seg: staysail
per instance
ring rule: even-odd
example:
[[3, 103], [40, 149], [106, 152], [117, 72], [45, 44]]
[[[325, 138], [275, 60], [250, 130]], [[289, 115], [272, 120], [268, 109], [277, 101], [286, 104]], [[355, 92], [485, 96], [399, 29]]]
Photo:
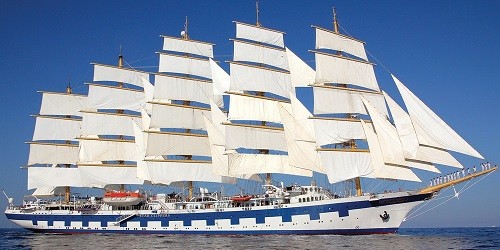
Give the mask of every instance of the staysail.
[[384, 96], [387, 102], [393, 118], [397, 132], [401, 142], [405, 158], [411, 162], [433, 163], [462, 168], [462, 165], [449, 153], [445, 150], [427, 146], [419, 144], [419, 142], [412, 122], [410, 117], [388, 94], [384, 92]]
[[398, 89], [402, 96], [416, 131], [419, 142], [422, 144], [439, 148], [453, 151], [479, 158], [484, 159], [481, 155], [450, 127], [426, 105], [416, 96], [401, 82], [393, 75], [392, 76], [394, 81]]

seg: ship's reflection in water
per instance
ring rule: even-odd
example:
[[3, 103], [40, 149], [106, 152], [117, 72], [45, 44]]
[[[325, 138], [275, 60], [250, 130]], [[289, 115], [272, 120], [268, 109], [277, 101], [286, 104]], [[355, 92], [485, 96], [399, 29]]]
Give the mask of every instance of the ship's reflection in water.
[[7, 249], [341, 249], [455, 249], [500, 248], [500, 228], [441, 228], [439, 229], [401, 229], [399, 234], [383, 235], [343, 236], [329, 235], [306, 236], [288, 235], [248, 236], [185, 235], [135, 235], [101, 234], [62, 235], [46, 234], [37, 234], [24, 230], [3, 229], [0, 238], [0, 249]]

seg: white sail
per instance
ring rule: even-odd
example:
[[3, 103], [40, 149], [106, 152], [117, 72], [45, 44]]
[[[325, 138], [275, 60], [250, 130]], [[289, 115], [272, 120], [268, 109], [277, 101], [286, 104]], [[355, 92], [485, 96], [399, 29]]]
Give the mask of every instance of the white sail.
[[434, 166], [433, 163], [431, 163], [416, 161], [407, 159], [407, 160], [404, 165], [405, 166], [409, 167], [432, 172], [437, 173], [441, 173], [441, 171]]
[[204, 103], [208, 103], [211, 98], [213, 94], [213, 85], [210, 81], [176, 76], [162, 75], [155, 75], [154, 99], [167, 100], [179, 100], [192, 101]]
[[59, 117], [37, 116], [33, 138], [33, 141], [42, 140], [62, 140], [75, 141], [79, 134], [80, 130], [81, 123], [82, 123], [80, 119], [65, 118]]
[[231, 104], [229, 108], [229, 114], [228, 116], [230, 120], [249, 120], [260, 121], [277, 122], [281, 122], [281, 119], [278, 107], [280, 101], [268, 98], [265, 98], [243, 94], [239, 94], [235, 93], [230, 95], [230, 100]]
[[289, 97], [290, 92], [295, 93], [294, 89], [291, 84], [290, 73], [284, 71], [268, 69], [267, 68], [250, 65], [247, 65], [240, 63], [231, 62], [230, 67], [231, 74], [230, 75], [230, 89], [238, 91], [242, 90], [251, 91], [259, 91], [272, 93], [284, 97]]
[[379, 91], [379, 87], [375, 75], [373, 65], [369, 63], [355, 60], [344, 57], [317, 52], [315, 53], [316, 65], [316, 83], [319, 84], [329, 83], [350, 84], [374, 90]]
[[249, 62], [268, 65], [276, 67], [282, 69], [289, 70], [287, 57], [285, 49], [282, 49], [270, 47], [264, 45], [236, 40], [234, 40], [234, 61]]
[[366, 177], [373, 178], [378, 178], [413, 181], [420, 182], [422, 181], [416, 176], [412, 170], [404, 166], [397, 166], [385, 164], [383, 152], [377, 136], [371, 127], [367, 125], [364, 121], [360, 121], [365, 131], [370, 152], [371, 160], [373, 168], [373, 173]]
[[362, 126], [360, 120], [337, 118], [339, 119], [331, 118], [327, 119], [321, 118], [310, 119], [313, 121], [318, 146], [322, 146], [332, 144], [343, 143], [349, 141], [353, 139], [366, 139], [366, 137]]
[[[290, 93], [291, 108], [292, 112], [291, 113], [294, 119], [295, 130], [294, 134], [297, 140], [313, 142], [316, 142], [317, 136], [316, 138], [313, 121], [312, 122], [309, 118], [313, 116], [307, 108], [303, 105], [301, 101], [291, 94]], [[287, 105], [281, 105], [285, 108], [287, 108]]]
[[203, 121], [203, 115], [206, 115], [211, 111], [207, 109], [184, 105], [166, 104], [153, 103], [153, 104], [150, 128], [173, 128], [196, 129], [201, 129], [206, 130], [205, 125]]
[[168, 185], [173, 182], [186, 181], [202, 181], [206, 182], [229, 183], [235, 183], [237, 179], [214, 174], [213, 174], [211, 162], [199, 161], [200, 162], [194, 161], [190, 162], [186, 161], [147, 161], [147, 167], [151, 177], [150, 181], [154, 184], [164, 184]]
[[78, 167], [80, 174], [81, 181], [84, 186], [90, 186], [94, 187], [109, 184], [114, 184], [118, 183], [123, 184], [137, 184], [139, 185], [144, 184], [144, 180], [137, 178], [137, 169], [135, 165], [92, 165], [79, 165]]
[[248, 175], [264, 173], [279, 173], [302, 176], [312, 177], [312, 171], [305, 169], [297, 168], [290, 165], [288, 159], [287, 155], [256, 154], [245, 154], [229, 153], [229, 166], [232, 173], [237, 175], [244, 174]]
[[322, 164], [325, 170], [327, 176], [330, 183], [335, 183], [351, 179], [358, 177], [364, 177], [370, 175], [374, 170], [373, 166], [371, 162], [370, 152], [362, 150], [345, 150], [342, 149], [338, 150], [320, 150], [319, 152]]
[[95, 110], [98, 109], [117, 109], [130, 110], [140, 112], [141, 108], [145, 103], [145, 95], [143, 91], [129, 89], [103, 85], [89, 84], [89, 91], [88, 104], [87, 108]]
[[221, 129], [217, 129], [216, 126], [225, 127], [221, 124], [215, 124], [210, 121], [207, 117], [204, 117], [205, 127], [206, 125], [210, 145], [212, 164], [212, 169], [214, 174], [226, 176], [230, 176], [229, 169], [228, 155], [224, 153], [226, 150], [224, 146], [220, 144], [221, 140], [225, 140], [224, 134], [221, 134]]
[[401, 142], [403, 147], [403, 151], [406, 158], [415, 159], [419, 144], [416, 133], [414, 129], [413, 124], [410, 117], [387, 93], [383, 92], [388, 105], [398, 133]]
[[286, 52], [288, 59], [291, 81], [292, 86], [297, 87], [307, 87], [315, 83], [316, 71], [308, 65], [301, 59], [297, 56], [286, 46]]
[[213, 57], [213, 44], [211, 43], [204, 42], [192, 40], [187, 40], [180, 38], [175, 37], [163, 36], [164, 40], [163, 46], [163, 50], [169, 51], [180, 52], [191, 54], [208, 57]]
[[82, 95], [62, 93], [46, 92], [42, 92], [42, 101], [40, 110], [39, 115], [67, 115], [80, 116], [79, 111], [87, 106], [87, 96]]
[[148, 133], [148, 142], [146, 153], [147, 156], [174, 155], [189, 155], [206, 156], [210, 156], [210, 148], [208, 139], [207, 135], [201, 135], [197, 134], [168, 132], [156, 132], [152, 131]]
[[453, 167], [462, 168], [463, 168], [462, 164], [455, 159], [450, 153], [445, 150], [437, 148], [430, 147], [422, 145], [420, 145], [417, 151], [415, 158], [417, 160], [439, 164]]
[[152, 101], [154, 97], [154, 86], [149, 82], [145, 83], [144, 84], [145, 103], [146, 102], [144, 109], [148, 114], [151, 114], [152, 107], [150, 103], [147, 103]]
[[84, 187], [80, 179], [80, 173], [78, 168], [52, 167], [28, 167], [28, 189], [50, 187], [61, 186]]
[[416, 130], [417, 136], [420, 143], [423, 144], [453, 151], [484, 159], [477, 151], [473, 148], [438, 116], [393, 75], [392, 76], [402, 96]]
[[114, 66], [98, 64], [94, 64], [94, 72], [93, 81], [102, 81], [117, 82], [134, 85], [136, 86], [143, 87], [145, 82], [149, 83], [149, 73], [135, 70], [128, 68], [121, 68]]
[[[137, 159], [136, 165], [137, 171], [137, 178], [145, 180], [150, 180], [151, 176], [147, 167], [147, 162], [144, 160], [146, 156], [146, 151], [148, 135], [143, 130], [141, 127], [146, 128], [150, 126], [146, 124], [142, 124], [142, 126], [138, 123], [134, 121], [133, 126], [135, 140], [135, 144]], [[143, 114], [143, 120], [147, 119], [147, 114]]]
[[285, 151], [287, 150], [285, 137], [283, 129], [268, 128], [257, 126], [253, 126], [238, 124], [225, 124], [226, 140], [225, 145], [226, 149], [248, 148], [253, 149], [269, 149]]
[[[384, 93], [386, 99], [394, 121], [403, 149], [404, 154], [407, 159], [432, 163], [462, 168], [462, 165], [450, 154], [445, 150], [419, 145], [418, 139], [410, 117], [390, 96]], [[435, 167], [428, 167], [429, 171], [435, 171]], [[413, 165], [416, 165], [412, 162]]]
[[377, 136], [382, 152], [383, 158], [385, 163], [390, 163], [400, 165], [405, 165], [405, 159], [402, 145], [399, 138], [396, 128], [365, 98], [361, 94], [361, 98], [373, 122], [373, 126], [377, 132]]
[[[315, 172], [324, 173], [324, 169], [321, 165], [320, 159], [316, 149], [316, 144], [313, 138], [310, 138], [315, 136], [307, 132], [307, 126], [305, 122], [313, 123], [307, 118], [311, 116], [308, 111], [305, 115], [301, 115], [300, 112], [294, 112], [293, 107], [298, 105], [302, 105], [295, 97], [292, 97], [292, 106], [279, 104], [280, 114], [282, 118], [285, 134], [289, 159], [289, 164], [294, 167], [307, 169]], [[313, 133], [315, 131], [309, 131]], [[299, 104], [294, 103], [299, 102]]]
[[[80, 162], [110, 161], [137, 161], [136, 149], [133, 141], [127, 140], [99, 139], [93, 138], [80, 138], [80, 149], [79, 156]], [[130, 120], [129, 126], [132, 126], [132, 122]]]
[[223, 107], [224, 105], [222, 96], [230, 89], [230, 77], [216, 62], [211, 59], [209, 59], [210, 63], [212, 77], [213, 87], [213, 99], [214, 101], [219, 107]]
[[28, 165], [39, 164], [75, 164], [78, 160], [78, 145], [72, 144], [59, 144], [43, 143], [39, 143], [31, 142], [30, 145]]
[[317, 27], [315, 27], [316, 33], [316, 49], [329, 49], [338, 51], [342, 51], [363, 59], [368, 60], [364, 46], [364, 43], [360, 41], [350, 37], [340, 34], [335, 33], [332, 31]]
[[381, 93], [368, 91], [360, 91], [353, 89], [334, 87], [327, 87], [313, 86], [314, 102], [314, 114], [336, 114], [340, 113], [347, 114], [368, 114], [358, 93], [363, 93], [363, 96], [385, 116], [389, 116], [383, 95]]
[[178, 55], [160, 53], [159, 68], [159, 72], [168, 72], [175, 73], [186, 74], [194, 76], [202, 77], [210, 79], [211, 75], [209, 60], [204, 58], [191, 57]]
[[83, 124], [81, 132], [81, 136], [98, 135], [115, 135], [134, 136], [134, 132], [131, 124], [134, 119], [140, 119], [140, 117], [133, 115], [129, 115], [123, 114], [102, 112], [82, 111], [83, 119]]
[[236, 23], [236, 37], [239, 38], [245, 39], [277, 46], [284, 47], [283, 32], [269, 29], [257, 26], [247, 24], [238, 22], [234, 22]]
[[36, 188], [34, 192], [31, 195], [31, 196], [39, 198], [40, 197], [46, 197], [61, 196], [65, 194], [65, 190], [64, 187], [56, 187], [51, 186], [47, 187], [42, 187]]
[[377, 173], [372, 175], [366, 176], [368, 178], [386, 179], [393, 180], [401, 180], [405, 181], [422, 182], [420, 178], [409, 168], [405, 166], [387, 165], [386, 163], [385, 167], [377, 171]]
[[219, 146], [223, 146], [225, 143], [225, 135], [226, 137], [225, 128], [226, 126], [222, 124], [225, 123], [229, 123], [229, 122], [226, 115], [219, 108], [213, 101], [210, 105], [211, 107], [211, 116], [205, 116], [204, 120], [208, 120], [212, 125], [210, 131], [207, 126], [207, 131], [209, 135], [210, 142], [214, 144]]
[[210, 121], [210, 119], [204, 116], [204, 119], [209, 137], [210, 147], [211, 151], [212, 167], [213, 172], [215, 175], [232, 177], [243, 179], [248, 179], [256, 181], [261, 181], [257, 175], [236, 175], [232, 174], [229, 165], [228, 153], [225, 152], [236, 153], [232, 150], [228, 150], [224, 147], [225, 135], [225, 126], [221, 124], [226, 120], [225, 116], [215, 103], [211, 103], [212, 109], [212, 119], [214, 122]]

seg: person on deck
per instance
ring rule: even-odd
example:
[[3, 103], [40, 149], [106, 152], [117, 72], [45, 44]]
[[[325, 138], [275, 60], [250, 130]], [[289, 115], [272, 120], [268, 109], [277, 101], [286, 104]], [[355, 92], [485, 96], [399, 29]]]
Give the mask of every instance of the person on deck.
[[476, 173], [476, 166], [474, 164], [473, 168], [473, 172]]

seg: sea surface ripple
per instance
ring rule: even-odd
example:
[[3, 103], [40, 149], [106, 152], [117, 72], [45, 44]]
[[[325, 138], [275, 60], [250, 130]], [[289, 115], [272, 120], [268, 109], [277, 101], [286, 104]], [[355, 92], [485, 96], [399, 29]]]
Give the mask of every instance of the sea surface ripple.
[[328, 235], [307, 236], [303, 235], [236, 236], [192, 235], [132, 235], [110, 234], [84, 234], [66, 235], [33, 233], [23, 229], [0, 229], [0, 249], [131, 249], [386, 249], [473, 249], [500, 249], [500, 228], [447, 228], [425, 229], [410, 229], [402, 228], [397, 234], [381, 235], [346, 236]]

